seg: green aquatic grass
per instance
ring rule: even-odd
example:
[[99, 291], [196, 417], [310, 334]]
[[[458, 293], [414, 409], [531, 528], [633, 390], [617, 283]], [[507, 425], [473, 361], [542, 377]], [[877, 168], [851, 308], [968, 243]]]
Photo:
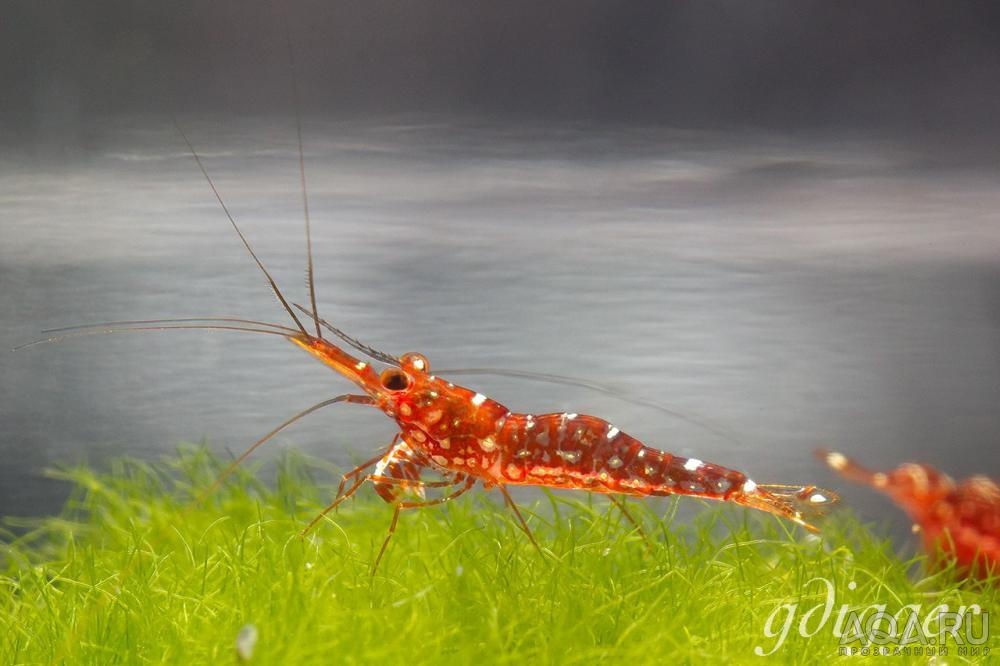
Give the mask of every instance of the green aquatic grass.
[[[0, 664], [235, 663], [247, 657], [252, 664], [496, 664], [693, 663], [762, 661], [753, 650], [771, 651], [778, 639], [764, 634], [770, 616], [772, 633], [779, 631], [790, 604], [799, 604], [786, 640], [771, 656], [792, 663], [827, 663], [840, 658], [832, 626], [841, 604], [856, 607], [883, 602], [892, 612], [907, 604], [965, 606], [976, 604], [988, 613], [998, 608], [997, 584], [976, 586], [956, 582], [951, 572], [923, 575], [919, 560], [899, 560], [890, 545], [847, 514], [828, 520], [821, 539], [759, 512], [683, 499], [629, 504], [647, 533], [645, 540], [604, 498], [554, 494], [524, 508], [544, 555], [534, 549], [506, 510], [483, 493], [472, 493], [446, 506], [406, 513], [375, 577], [369, 570], [387, 529], [391, 511], [368, 490], [304, 539], [297, 534], [330, 498], [336, 474], [319, 463], [287, 454], [270, 473], [240, 471], [201, 505], [192, 502], [216, 476], [220, 463], [202, 449], [189, 449], [158, 464], [120, 459], [105, 474], [81, 467], [59, 473], [76, 487], [63, 516], [30, 523], [7, 523], [20, 534], [0, 538]], [[833, 618], [812, 637], [801, 637], [797, 627], [803, 612], [823, 602], [826, 592], [818, 577], [829, 580], [834, 592]], [[258, 635], [252, 652], [239, 656], [236, 646], [240, 632]], [[948, 663], [974, 662], [951, 645]], [[807, 628], [815, 627], [822, 612], [815, 612]], [[984, 646], [1000, 650], [991, 637]]]

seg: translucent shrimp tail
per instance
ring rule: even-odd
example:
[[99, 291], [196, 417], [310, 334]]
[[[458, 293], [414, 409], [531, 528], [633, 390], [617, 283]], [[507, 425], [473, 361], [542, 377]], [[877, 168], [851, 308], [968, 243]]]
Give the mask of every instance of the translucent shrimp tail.
[[741, 504], [789, 519], [813, 532], [820, 531], [813, 523], [822, 517], [839, 498], [831, 491], [813, 486], [804, 486], [769, 484], [761, 484], [751, 490], [745, 489], [743, 496], [736, 500]]

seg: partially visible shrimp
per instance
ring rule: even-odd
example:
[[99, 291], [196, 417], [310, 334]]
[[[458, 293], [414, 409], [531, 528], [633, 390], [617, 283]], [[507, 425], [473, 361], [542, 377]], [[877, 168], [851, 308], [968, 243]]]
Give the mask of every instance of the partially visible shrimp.
[[1000, 488], [994, 480], [982, 475], [973, 476], [959, 483], [929, 465], [916, 463], [905, 463], [888, 472], [872, 472], [840, 453], [821, 450], [816, 453], [833, 469], [849, 480], [871, 486], [887, 495], [910, 516], [921, 535], [925, 549], [937, 566], [953, 559], [961, 573], [981, 578], [1000, 574]]

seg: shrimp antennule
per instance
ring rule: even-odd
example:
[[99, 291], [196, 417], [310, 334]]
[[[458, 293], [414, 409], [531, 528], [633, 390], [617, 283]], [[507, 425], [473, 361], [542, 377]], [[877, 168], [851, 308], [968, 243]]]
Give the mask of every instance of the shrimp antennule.
[[301, 305], [297, 303], [293, 303], [294, 307], [309, 317], [313, 319], [329, 331], [355, 349], [367, 355], [372, 358], [389, 364], [398, 366], [400, 362], [399, 358], [378, 350], [361, 342], [328, 322], [314, 313], [311, 313]]
[[238, 225], [190, 140], [175, 118], [172, 118], [176, 129], [183, 139], [196, 163], [236, 233], [246, 249], [265, 277], [271, 289], [285, 310], [290, 316], [303, 335], [309, 334], [291, 307], [274, 279], [254, 250]]

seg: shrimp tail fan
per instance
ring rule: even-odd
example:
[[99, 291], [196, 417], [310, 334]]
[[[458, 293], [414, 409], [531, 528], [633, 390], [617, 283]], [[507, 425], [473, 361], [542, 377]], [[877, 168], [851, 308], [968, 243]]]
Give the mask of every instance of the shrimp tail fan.
[[793, 521], [813, 532], [819, 531], [814, 523], [824, 516], [832, 505], [836, 503], [839, 499], [835, 492], [814, 486], [805, 486], [770, 484], [761, 484], [747, 492], [738, 500], [741, 504], [772, 513]]

